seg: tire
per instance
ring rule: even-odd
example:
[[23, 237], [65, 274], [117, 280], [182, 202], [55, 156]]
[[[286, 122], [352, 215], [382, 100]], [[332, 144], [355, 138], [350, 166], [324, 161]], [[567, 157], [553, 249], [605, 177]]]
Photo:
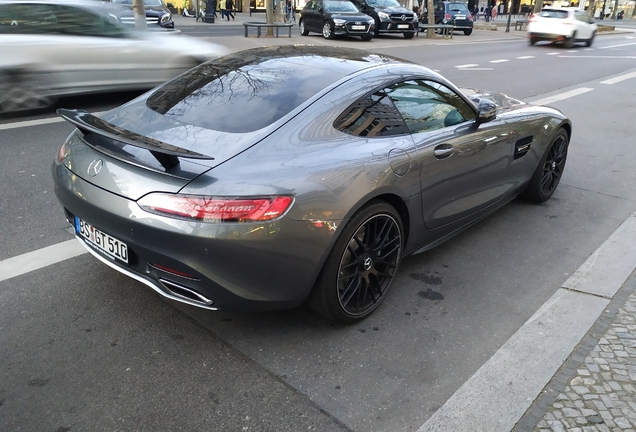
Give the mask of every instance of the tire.
[[300, 20], [299, 25], [299, 30], [301, 35], [303, 36], [307, 36], [309, 33], [308, 29], [307, 31], [304, 24], [304, 20]]
[[8, 70], [4, 70], [0, 71], [0, 114], [3, 114], [28, 110], [34, 110], [46, 108], [54, 104], [55, 98], [41, 94], [42, 88], [51, 88], [45, 74], [39, 71], [36, 65]]
[[334, 37], [334, 26], [328, 21], [326, 21], [323, 25], [322, 33], [324, 38], [327, 39], [333, 39]]
[[536, 38], [535, 38], [531, 36], [529, 39], [529, 43], [531, 46], [535, 45], [537, 41]]
[[596, 33], [597, 32], [593, 32], [593, 33], [590, 38], [586, 42], [586, 46], [589, 47], [591, 46], [595, 37]]
[[474, 29], [465, 29], [464, 31], [464, 35], [468, 36], [472, 34], [473, 30]]
[[371, 41], [373, 38], [373, 34], [369, 34], [367, 35], [361, 36], [361, 39], [364, 41]]
[[381, 304], [387, 294], [400, 262], [404, 240], [402, 222], [396, 210], [384, 201], [372, 201], [363, 207], [351, 218], [342, 231], [329, 254], [308, 300], [309, 306], [321, 315], [340, 323], [353, 324], [366, 318]]
[[403, 33], [404, 38], [407, 39], [412, 39], [414, 37], [415, 33], [410, 32], [407, 32]]
[[572, 48], [576, 39], [576, 33], [573, 33], [572, 36], [564, 40], [564, 47], [568, 49]]
[[537, 203], [541, 203], [547, 201], [552, 195], [556, 189], [560, 181], [566, 163], [569, 140], [568, 135], [564, 129], [560, 129], [552, 139], [547, 149], [534, 173], [532, 178], [522, 194], [522, 196], [530, 201]]
[[376, 20], [375, 24], [374, 33], [374, 37], [378, 37], [380, 34], [380, 29], [379, 31], [380, 26], [380, 22]]

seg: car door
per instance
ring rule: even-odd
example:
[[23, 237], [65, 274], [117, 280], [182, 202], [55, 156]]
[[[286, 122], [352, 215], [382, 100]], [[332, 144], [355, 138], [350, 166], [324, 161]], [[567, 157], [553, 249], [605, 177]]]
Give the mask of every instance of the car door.
[[588, 39], [591, 37], [593, 30], [591, 23], [591, 19], [585, 12], [581, 11], [575, 11], [575, 18], [577, 25], [577, 39]]
[[432, 229], [455, 223], [465, 223], [468, 217], [478, 217], [498, 202], [510, 187], [506, 182], [511, 160], [510, 130], [506, 123], [497, 119], [478, 125], [475, 121], [476, 115], [475, 108], [451, 89], [443, 84], [432, 80], [414, 79], [396, 83], [385, 91], [400, 112], [411, 133], [416, 148], [419, 163], [424, 224]]
[[148, 83], [154, 83], [162, 81], [165, 65], [161, 65], [157, 58], [157, 50], [150, 47], [149, 41], [137, 38], [125, 29], [109, 21], [105, 16], [71, 5], [51, 5], [55, 19], [55, 45], [51, 47], [52, 51], [51, 56], [62, 71], [60, 84], [89, 91], [94, 90], [105, 90], [124, 87], [144, 87]]
[[317, 0], [310, 0], [307, 4], [303, 12], [303, 17], [306, 29], [313, 31], [322, 31], [318, 28], [316, 14], [317, 16]]

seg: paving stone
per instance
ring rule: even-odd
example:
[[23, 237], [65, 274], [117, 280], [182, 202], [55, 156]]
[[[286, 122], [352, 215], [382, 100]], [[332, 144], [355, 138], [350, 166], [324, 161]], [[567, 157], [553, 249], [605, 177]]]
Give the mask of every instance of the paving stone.
[[631, 424], [625, 417], [618, 417], [614, 419], [618, 427], [625, 429], [631, 428], [632, 425]]
[[622, 390], [622, 386], [618, 383], [615, 381], [609, 381], [607, 384], [609, 385], [611, 389], [616, 391], [618, 390]]

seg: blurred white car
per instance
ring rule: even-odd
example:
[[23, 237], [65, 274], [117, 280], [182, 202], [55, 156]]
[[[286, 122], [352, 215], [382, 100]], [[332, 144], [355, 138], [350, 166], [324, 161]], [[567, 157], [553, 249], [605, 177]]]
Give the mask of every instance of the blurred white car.
[[203, 62], [229, 52], [224, 47], [181, 35], [177, 32], [164, 30], [137, 32], [120, 24], [111, 4], [92, 1], [56, 0], [0, 0], [0, 113], [47, 106], [58, 96], [125, 90], [149, 89]]
[[572, 47], [575, 42], [585, 42], [586, 46], [591, 46], [597, 31], [597, 26], [592, 18], [583, 11], [577, 8], [567, 7], [569, 8], [545, 7], [542, 11], [530, 18], [527, 28], [530, 45], [534, 45], [538, 41], [542, 41], [546, 40], [554, 42], [562, 42], [566, 48]]

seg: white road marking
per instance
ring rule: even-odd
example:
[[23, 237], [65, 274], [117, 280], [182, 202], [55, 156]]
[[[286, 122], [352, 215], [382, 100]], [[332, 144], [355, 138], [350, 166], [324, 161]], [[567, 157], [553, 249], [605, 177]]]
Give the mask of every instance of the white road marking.
[[605, 59], [636, 59], [636, 56], [615, 56], [607, 55], [609, 56], [589, 55], [583, 55], [573, 56], [561, 55], [560, 58], [573, 58], [590, 59], [594, 58]]
[[536, 57], [534, 56], [522, 56], [518, 57], [515, 58], [519, 59], [531, 59]]
[[457, 70], [468, 71], [488, 71], [495, 70], [492, 68], [474, 67], [472, 68], [460, 68]]
[[549, 105], [555, 102], [559, 101], [583, 94], [588, 92], [594, 90], [593, 88], [588, 88], [582, 87], [556, 95], [540, 99], [535, 101], [531, 101], [532, 104], [537, 105]]
[[608, 49], [621, 47], [628, 46], [636, 45], [636, 42], [634, 42], [630, 43], [617, 45], [609, 46], [597, 47], [600, 49]]
[[[47, 124], [63, 122], [65, 120], [60, 117], [54, 117], [42, 119], [32, 120], [0, 124], [0, 130], [4, 130], [35, 126]], [[106, 111], [101, 112], [93, 113], [93, 115], [99, 116], [105, 113]]]
[[418, 432], [439, 431], [469, 432], [480, 431], [507, 431], [511, 430], [602, 313], [609, 301], [621, 287], [636, 267], [636, 213], [633, 213], [616, 231], [575, 273], [469, 380], [465, 382], [433, 416], [419, 428]]
[[632, 78], [636, 77], [636, 72], [632, 72], [624, 75], [619, 76], [606, 80], [599, 82], [602, 84], [609, 84], [609, 85], [613, 84]]
[[465, 64], [463, 65], [457, 65], [454, 67], [459, 68], [470, 68], [479, 66], [479, 64]]
[[488, 62], [490, 63], [500, 63], [507, 62], [510, 60], [504, 59], [500, 59], [496, 60], [492, 60]]
[[0, 261], [0, 281], [2, 281], [31, 272], [88, 252], [77, 240], [73, 239], [14, 257]]
[[561, 54], [558, 52], [549, 52], [551, 53], [546, 53], [546, 55], [551, 55], [549, 56]]

